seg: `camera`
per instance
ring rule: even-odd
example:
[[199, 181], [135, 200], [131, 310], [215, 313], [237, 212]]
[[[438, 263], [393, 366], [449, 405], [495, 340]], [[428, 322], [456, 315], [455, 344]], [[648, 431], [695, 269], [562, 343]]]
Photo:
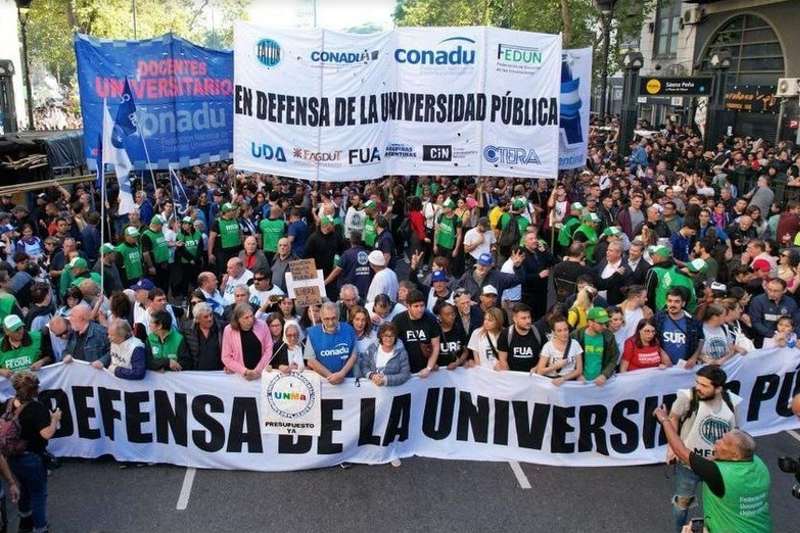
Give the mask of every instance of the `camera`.
[[800, 462], [796, 459], [785, 456], [778, 459], [778, 465], [781, 471], [789, 474], [793, 474], [797, 482], [792, 486], [792, 493], [793, 497], [800, 499]]

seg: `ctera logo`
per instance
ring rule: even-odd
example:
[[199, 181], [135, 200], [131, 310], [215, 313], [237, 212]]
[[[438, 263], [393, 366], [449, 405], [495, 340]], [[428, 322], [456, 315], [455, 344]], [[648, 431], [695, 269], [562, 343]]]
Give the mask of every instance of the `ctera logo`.
[[277, 42], [271, 39], [261, 39], [256, 46], [256, 56], [260, 63], [269, 68], [275, 67], [280, 63], [281, 57], [281, 47]]
[[348, 150], [349, 165], [357, 164], [372, 164], [380, 162], [381, 160], [380, 152], [377, 147], [372, 148], [354, 149]]
[[519, 147], [507, 147], [488, 145], [483, 150], [484, 158], [490, 163], [496, 164], [519, 165], [542, 165], [538, 155], [534, 149], [527, 149]]
[[267, 144], [258, 144], [254, 142], [251, 142], [251, 153], [254, 158], [263, 158], [267, 160], [275, 160], [281, 162], [286, 162], [286, 156], [283, 148], [279, 146], [275, 147]]
[[346, 52], [328, 51], [325, 50], [321, 51], [314, 51], [310, 53], [310, 60], [316, 63], [335, 64], [344, 64], [367, 63], [378, 59], [379, 53], [377, 50], [371, 51], [365, 50], [358, 52]]
[[395, 50], [394, 55], [396, 62], [405, 64], [442, 65], [466, 65], [475, 63], [476, 53], [474, 49], [465, 49], [465, 46], [469, 48], [474, 48], [475, 40], [465, 37], [452, 37], [442, 40], [439, 44], [439, 49], [435, 50], [423, 50], [399, 48]]

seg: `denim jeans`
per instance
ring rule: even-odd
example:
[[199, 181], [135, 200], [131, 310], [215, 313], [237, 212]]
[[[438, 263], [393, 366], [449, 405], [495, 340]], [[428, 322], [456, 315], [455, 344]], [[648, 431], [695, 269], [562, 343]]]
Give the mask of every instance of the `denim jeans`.
[[20, 488], [20, 496], [18, 504], [19, 513], [21, 517], [32, 516], [34, 532], [45, 531], [47, 527], [46, 505], [47, 495], [47, 473], [42, 459], [39, 455], [29, 452], [9, 458], [8, 462], [13, 473], [18, 480]]
[[[689, 515], [689, 509], [696, 504], [696, 494], [698, 486], [701, 482], [701, 478], [688, 467], [682, 464], [677, 464], [675, 474], [675, 494], [673, 497], [673, 514], [676, 531], [680, 533], [684, 525], [688, 523]], [[688, 499], [685, 508], [679, 507], [677, 503], [678, 498], [684, 498]]]

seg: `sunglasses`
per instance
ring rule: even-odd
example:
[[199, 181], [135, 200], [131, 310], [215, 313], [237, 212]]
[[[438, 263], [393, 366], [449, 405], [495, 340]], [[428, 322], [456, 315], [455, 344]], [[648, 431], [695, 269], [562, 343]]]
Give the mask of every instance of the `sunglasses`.
[[60, 334], [56, 334], [56, 337], [63, 339], [68, 337], [70, 333], [70, 329], [68, 328], [61, 333]]

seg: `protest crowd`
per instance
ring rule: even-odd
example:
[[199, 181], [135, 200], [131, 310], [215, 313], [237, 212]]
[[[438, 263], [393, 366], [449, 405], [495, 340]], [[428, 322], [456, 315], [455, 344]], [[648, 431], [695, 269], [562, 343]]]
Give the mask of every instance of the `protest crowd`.
[[[46, 365], [82, 360], [123, 380], [141, 380], [148, 372], [219, 371], [257, 381], [263, 372], [312, 370], [333, 386], [351, 377], [389, 387], [461, 367], [540, 374], [557, 386], [572, 380], [600, 388], [623, 373], [679, 365], [697, 371], [700, 409], [724, 409], [732, 431], [738, 426], [736, 395], [725, 393], [723, 364], [760, 347], [795, 347], [800, 329], [800, 194], [800, 151], [788, 141], [773, 145], [761, 139], [727, 138], [708, 152], [692, 130], [670, 125], [632, 143], [630, 157], [621, 158], [614, 128], [592, 129], [586, 170], [563, 173], [557, 181], [480, 177], [392, 176], [376, 181], [324, 183], [237, 172], [229, 162], [184, 169], [177, 184], [168, 176], [140, 174], [136, 181], [136, 212], [116, 217], [116, 189], [109, 183], [107, 220], [100, 220], [100, 195], [89, 183], [32, 194], [28, 204], [0, 198], [0, 323], [0, 374], [25, 391], [34, 387], [35, 373]], [[672, 419], [690, 450], [706, 449], [706, 459], [675, 448], [679, 460], [674, 507], [676, 531], [686, 524], [699, 481], [711, 479], [712, 492], [723, 486], [719, 471], [705, 463], [715, 447], [697, 439], [690, 424], [699, 403], [691, 391], [668, 412], [655, 413], [660, 421]], [[293, 261], [310, 258], [325, 278], [322, 302], [297, 306], [287, 282]], [[21, 493], [22, 530], [43, 530], [41, 480]], [[752, 455], [753, 440], [740, 431], [725, 441], [729, 456]], [[57, 414], [31, 409], [22, 421], [39, 431], [57, 424]], [[31, 476], [18, 461], [10, 461], [15, 476]], [[763, 482], [760, 459], [747, 476]], [[768, 531], [763, 524], [746, 531]]]

